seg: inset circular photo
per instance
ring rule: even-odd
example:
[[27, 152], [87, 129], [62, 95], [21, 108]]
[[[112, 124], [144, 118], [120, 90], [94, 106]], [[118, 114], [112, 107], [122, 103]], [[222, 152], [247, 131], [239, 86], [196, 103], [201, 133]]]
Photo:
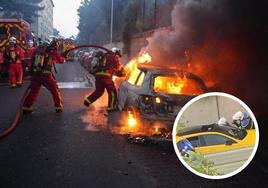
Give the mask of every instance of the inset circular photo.
[[247, 105], [239, 99], [229, 94], [217, 92], [212, 92], [197, 96], [188, 102], [180, 111], [175, 121], [172, 134], [174, 148], [178, 157], [186, 168], [195, 174], [208, 179], [221, 179], [230, 177], [242, 171], [250, 162], [253, 158], [257, 150], [259, 139], [259, 130], [255, 116]]

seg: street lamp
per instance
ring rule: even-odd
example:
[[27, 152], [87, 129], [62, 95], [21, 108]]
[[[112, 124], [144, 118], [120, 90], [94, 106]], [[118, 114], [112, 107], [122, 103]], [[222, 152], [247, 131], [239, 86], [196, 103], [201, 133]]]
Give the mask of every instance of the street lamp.
[[110, 32], [110, 44], [112, 49], [113, 35], [113, 12], [114, 6], [113, 8], [114, 4], [113, 0], [111, 0], [111, 17]]

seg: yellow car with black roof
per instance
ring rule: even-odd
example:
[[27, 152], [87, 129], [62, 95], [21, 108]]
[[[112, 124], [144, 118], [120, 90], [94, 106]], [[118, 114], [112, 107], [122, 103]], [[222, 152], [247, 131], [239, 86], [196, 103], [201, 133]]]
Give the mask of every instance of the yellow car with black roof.
[[256, 133], [255, 129], [239, 129], [228, 127], [221, 127], [216, 124], [212, 124], [206, 125], [195, 126], [183, 129], [177, 132], [176, 139], [178, 144], [184, 140], [189, 141], [195, 151], [203, 154], [207, 154], [221, 152], [249, 147], [254, 147], [256, 140]]

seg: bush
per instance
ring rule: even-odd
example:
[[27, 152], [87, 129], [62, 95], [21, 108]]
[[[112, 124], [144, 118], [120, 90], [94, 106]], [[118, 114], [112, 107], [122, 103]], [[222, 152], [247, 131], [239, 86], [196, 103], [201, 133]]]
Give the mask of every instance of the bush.
[[214, 162], [207, 160], [201, 153], [197, 153], [193, 151], [189, 151], [189, 157], [187, 157], [183, 156], [184, 161], [192, 168], [197, 171], [204, 174], [213, 176], [218, 175], [222, 175], [222, 174], [218, 172], [218, 171], [215, 167]]

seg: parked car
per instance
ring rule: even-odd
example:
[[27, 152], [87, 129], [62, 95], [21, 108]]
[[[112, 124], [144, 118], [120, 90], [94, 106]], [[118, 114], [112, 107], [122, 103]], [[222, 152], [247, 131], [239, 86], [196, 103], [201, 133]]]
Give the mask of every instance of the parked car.
[[234, 130], [233, 128], [221, 127], [216, 124], [209, 125], [205, 125], [195, 126], [187, 128], [181, 129], [183, 130], [178, 131], [176, 138], [177, 143], [183, 142], [186, 138], [191, 144], [194, 147], [195, 151], [204, 154], [216, 153], [221, 152], [237, 149], [245, 148], [250, 147], [254, 147], [256, 139], [255, 129], [248, 129], [250, 130], [242, 129], [238, 129]]
[[[121, 112], [129, 112], [138, 120], [140, 124], [152, 126], [156, 123], [164, 126], [166, 131], [171, 131], [175, 119], [178, 113], [185, 104], [195, 96], [208, 91], [207, 87], [201, 78], [194, 74], [177, 69], [168, 68], [146, 64], [139, 64], [138, 69], [135, 73], [130, 75], [127, 79], [121, 82], [118, 91], [118, 107]], [[177, 88], [175, 82], [179, 79], [187, 80], [187, 84], [182, 87]], [[157, 129], [160, 130], [164, 130], [164, 129]]]

